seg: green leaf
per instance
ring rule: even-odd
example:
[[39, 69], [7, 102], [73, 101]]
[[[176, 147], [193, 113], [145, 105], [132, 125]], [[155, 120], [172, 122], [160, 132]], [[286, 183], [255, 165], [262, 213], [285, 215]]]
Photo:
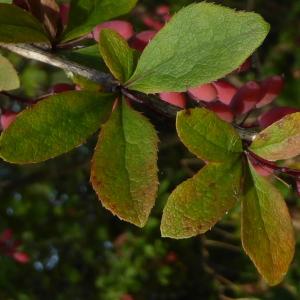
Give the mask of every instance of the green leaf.
[[13, 90], [19, 88], [20, 84], [19, 78], [17, 73], [10, 61], [8, 60], [4, 57], [0, 55], [0, 91], [4, 91]]
[[225, 213], [235, 205], [239, 197], [242, 174], [242, 166], [241, 161], [239, 158], [236, 162], [218, 163], [211, 163], [200, 170], [193, 178], [189, 179], [178, 186], [171, 194], [164, 209], [161, 224], [161, 232], [163, 237], [180, 238], [187, 238], [204, 233], [223, 217]]
[[257, 14], [250, 12], [237, 12], [232, 9], [209, 3], [201, 2], [201, 3], [189, 5], [178, 12], [164, 28], [156, 35], [143, 52], [133, 75], [127, 83], [127, 88], [147, 93], [169, 92], [173, 91], [177, 92], [184, 91], [191, 87], [210, 82], [225, 76], [243, 63], [264, 40], [269, 30], [269, 25]]
[[154, 204], [158, 185], [157, 170], [157, 148], [158, 138], [155, 130], [149, 121], [139, 113], [135, 111], [124, 102], [116, 107], [107, 123], [103, 126], [93, 158], [91, 177], [92, 184], [100, 199], [104, 207], [120, 218], [141, 227], [145, 225], [151, 210]]
[[181, 140], [191, 152], [198, 156], [201, 159], [205, 161], [221, 162], [236, 158], [243, 150], [242, 147], [241, 139], [231, 125], [219, 118], [215, 113], [203, 108], [197, 108], [195, 109], [185, 110], [178, 113], [176, 122], [177, 132]]
[[0, 155], [5, 160], [14, 163], [33, 163], [40, 162], [64, 153], [80, 145], [98, 129], [102, 123], [106, 121], [111, 111], [114, 97], [112, 94], [104, 94], [84, 91], [80, 92], [76, 92], [72, 91], [52, 96], [27, 109], [18, 115], [16, 119], [2, 134], [0, 138]]
[[114, 77], [122, 83], [128, 80], [132, 74], [136, 65], [136, 60], [137, 56], [134, 50], [129, 47], [125, 39], [115, 31], [108, 29], [101, 30], [99, 47], [101, 55]]
[[97, 25], [103, 22], [117, 17], [129, 13], [135, 6], [138, 0], [76, 0], [72, 0], [71, 4], [70, 17], [68, 26], [62, 41], [66, 41], [74, 39], [88, 33]]
[[300, 155], [300, 113], [294, 113], [284, 117], [270, 126], [265, 129], [257, 135], [250, 148], [256, 154], [267, 160], [272, 161], [287, 159]]
[[0, 4], [0, 42], [9, 43], [22, 43], [45, 42], [49, 42], [46, 32], [45, 32], [41, 23], [26, 11], [14, 5], [6, 4]]
[[262, 176], [258, 175], [250, 164], [250, 173], [247, 178], [246, 183], [244, 198], [242, 202], [242, 241], [245, 251], [250, 257], [260, 273], [271, 286], [277, 284], [282, 280], [288, 269], [293, 257], [295, 244], [294, 235], [291, 219], [286, 205], [282, 196], [278, 190]]

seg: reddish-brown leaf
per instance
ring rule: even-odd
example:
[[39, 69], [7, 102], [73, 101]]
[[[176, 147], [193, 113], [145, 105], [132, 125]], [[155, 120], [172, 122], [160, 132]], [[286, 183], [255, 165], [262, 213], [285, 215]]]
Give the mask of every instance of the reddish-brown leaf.
[[30, 11], [37, 19], [41, 21], [52, 39], [55, 39], [58, 33], [61, 29], [60, 16], [60, 8], [56, 2], [55, 0], [26, 0]]

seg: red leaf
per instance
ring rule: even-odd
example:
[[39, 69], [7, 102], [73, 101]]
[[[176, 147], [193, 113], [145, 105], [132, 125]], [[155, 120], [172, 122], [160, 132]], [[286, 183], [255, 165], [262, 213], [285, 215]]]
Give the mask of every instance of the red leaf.
[[60, 93], [72, 90], [74, 90], [75, 86], [70, 84], [60, 83], [62, 84], [57, 84], [51, 87], [49, 92], [52, 93]]
[[167, 22], [171, 19], [170, 8], [168, 5], [161, 5], [156, 8], [156, 14], [161, 17], [162, 17], [165, 22]]
[[261, 82], [261, 87], [263, 92], [263, 96], [257, 104], [256, 106], [259, 108], [268, 104], [275, 100], [276, 97], [280, 94], [282, 90], [284, 85], [284, 81], [282, 76], [280, 76], [276, 75], [268, 78]]
[[207, 106], [206, 108], [216, 113], [219, 117], [221, 119], [229, 123], [231, 123], [232, 122], [234, 117], [232, 112], [230, 109], [230, 107], [220, 102], [217, 101], [212, 103], [207, 104]]
[[263, 92], [260, 86], [257, 82], [253, 81], [249, 81], [239, 89], [233, 98], [230, 105], [234, 114], [244, 114], [252, 110], [255, 106], [257, 102], [261, 99]]
[[1, 126], [2, 130], [6, 130], [10, 125], [16, 118], [17, 117], [17, 113], [11, 112], [4, 112], [6, 113], [2, 113], [0, 119]]
[[184, 94], [183, 93], [171, 92], [168, 92], [164, 93], [160, 93], [159, 95], [162, 100], [179, 107], [181, 108], [185, 108], [186, 106], [186, 98]]
[[257, 172], [262, 176], [266, 177], [271, 175], [274, 171], [270, 166], [274, 165], [275, 168], [276, 166], [276, 164], [272, 162], [268, 162], [269, 166], [268, 166], [257, 160], [252, 156], [249, 157], [249, 158], [251, 161], [251, 163]]
[[188, 94], [194, 99], [198, 101], [211, 102], [216, 100], [217, 96], [217, 91], [213, 84], [209, 83], [210, 84], [204, 84], [197, 87], [192, 88], [188, 89]]
[[151, 29], [156, 30], [154, 31], [158, 31], [165, 25], [159, 21], [156, 20], [150, 16], [144, 16], [142, 19], [142, 21], [145, 25]]
[[13, 0], [13, 1], [12, 3], [17, 6], [23, 9], [28, 10], [29, 10], [28, 4], [27, 4], [26, 0]]
[[176, 253], [177, 252], [171, 251], [169, 252], [168, 252], [165, 258], [166, 262], [169, 263], [173, 263], [177, 261], [178, 261], [178, 257]]
[[68, 23], [69, 18], [70, 6], [68, 3], [64, 3], [60, 5], [60, 17], [63, 25], [66, 26]]
[[121, 35], [124, 39], [128, 40], [133, 36], [134, 32], [133, 26], [129, 22], [118, 20], [114, 20], [116, 21], [110, 21], [104, 22], [98, 25], [94, 28], [92, 32], [93, 38], [97, 41], [99, 41], [100, 33], [102, 30], [103, 29], [111, 29], [115, 31]]
[[266, 177], [271, 175], [273, 172], [273, 170], [272, 169], [267, 167], [268, 166], [264, 166], [257, 164], [258, 165], [254, 165], [255, 170], [262, 176]]
[[296, 190], [299, 197], [300, 197], [300, 180], [296, 180]]
[[28, 254], [24, 252], [18, 251], [14, 253], [13, 252], [12, 256], [14, 260], [20, 263], [24, 264], [29, 262], [30, 258]]
[[152, 39], [153, 39], [157, 32], [152, 30], [147, 30], [149, 31], [143, 31], [139, 33], [132, 38], [129, 43], [131, 47], [141, 52], [144, 50], [144, 49]]
[[250, 56], [236, 71], [236, 72], [241, 73], [248, 71], [251, 68], [252, 64], [252, 60]]
[[217, 91], [217, 96], [218, 100], [227, 105], [230, 105], [231, 102], [238, 89], [235, 86], [228, 82], [224, 80], [219, 80], [213, 83], [213, 84]]
[[12, 229], [8, 228], [4, 230], [0, 236], [0, 241], [5, 242], [11, 240], [13, 236], [13, 232]]
[[298, 109], [287, 107], [276, 107], [266, 112], [260, 116], [259, 120], [259, 124], [261, 128], [265, 128], [269, 126], [275, 122], [279, 120], [285, 116], [299, 111]]

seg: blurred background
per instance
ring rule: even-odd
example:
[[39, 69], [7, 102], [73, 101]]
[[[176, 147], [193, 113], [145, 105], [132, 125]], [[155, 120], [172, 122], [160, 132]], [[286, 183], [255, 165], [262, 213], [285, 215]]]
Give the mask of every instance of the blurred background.
[[[202, 165], [180, 143], [176, 137], [173, 121], [150, 115], [160, 134], [159, 168], [160, 186], [157, 201], [146, 228], [140, 229], [119, 220], [102, 207], [89, 182], [90, 160], [96, 140], [96, 135], [86, 144], [69, 153], [41, 164], [20, 166], [0, 162], [0, 299], [7, 300], [53, 300], [80, 299], [126, 300], [237, 299], [270, 299], [286, 300], [300, 299], [300, 202], [286, 177], [287, 185], [277, 181], [276, 185], [284, 194], [293, 218], [297, 239], [297, 247], [294, 261], [283, 283], [271, 288], [264, 283], [242, 249], [240, 241], [240, 210], [239, 205], [232, 211], [207, 234], [186, 240], [161, 239], [159, 227], [162, 209], [168, 196], [175, 186], [193, 174]], [[271, 32], [264, 44], [255, 55], [254, 67], [244, 74], [235, 76], [233, 80], [238, 83], [254, 79], [263, 79], [268, 76], [283, 74], [285, 79], [284, 90], [276, 101], [276, 105], [300, 108], [300, 0], [229, 0], [215, 2], [239, 9], [253, 10], [261, 14], [271, 25]], [[16, 94], [33, 99], [47, 93], [55, 83], [71, 83], [64, 72], [33, 61], [24, 60], [20, 57], [3, 52], [13, 63], [19, 72], [21, 80], [21, 88]], [[168, 4], [173, 12], [194, 1], [180, 0], [159, 1], [141, 0], [136, 11], [124, 18], [132, 23], [137, 31], [146, 30], [146, 26], [137, 16], [137, 12], [143, 10], [151, 14], [158, 5]], [[0, 105], [2, 110], [18, 111], [23, 109], [19, 102], [0, 95]], [[292, 165], [300, 167], [295, 160]]]

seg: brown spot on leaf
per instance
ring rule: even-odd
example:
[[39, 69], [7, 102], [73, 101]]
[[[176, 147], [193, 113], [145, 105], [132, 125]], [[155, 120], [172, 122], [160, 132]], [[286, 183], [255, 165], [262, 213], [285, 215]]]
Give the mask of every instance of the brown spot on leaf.
[[191, 110], [190, 109], [186, 109], [185, 112], [186, 115], [189, 116], [191, 115]]

